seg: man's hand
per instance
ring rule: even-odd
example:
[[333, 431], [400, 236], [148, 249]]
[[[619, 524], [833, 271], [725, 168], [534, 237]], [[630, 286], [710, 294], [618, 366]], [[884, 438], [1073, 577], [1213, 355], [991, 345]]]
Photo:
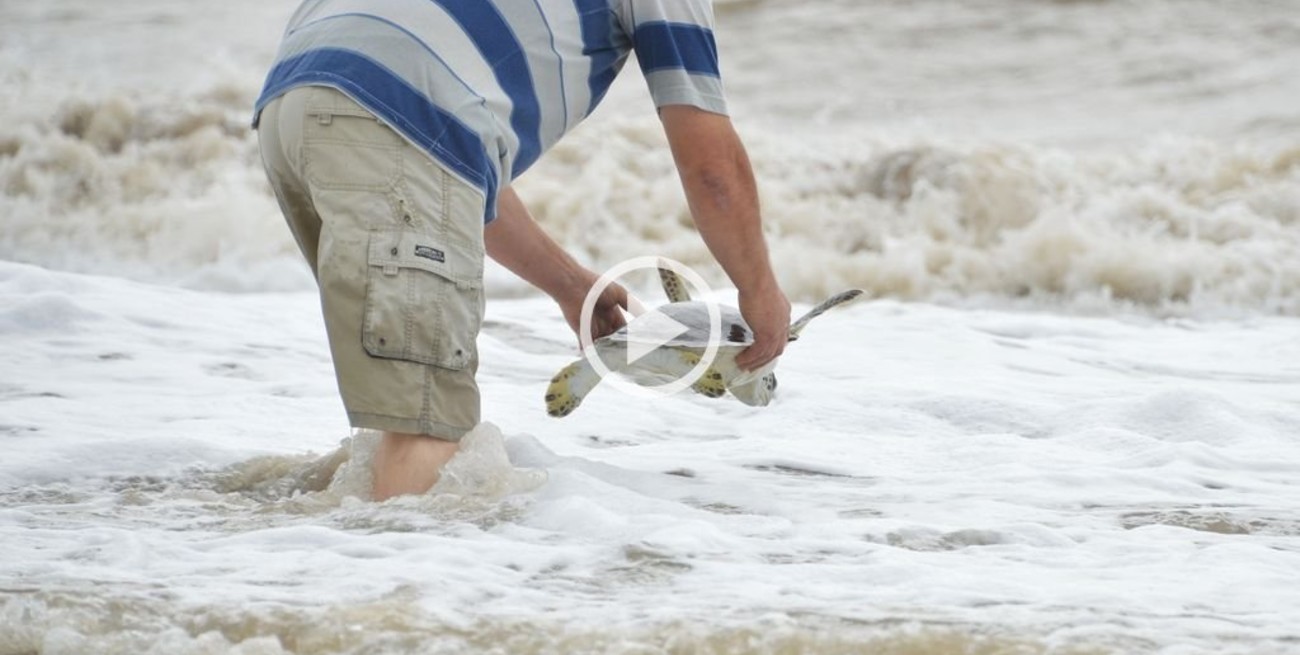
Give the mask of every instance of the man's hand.
[[736, 357], [736, 363], [739, 368], [749, 371], [760, 369], [782, 354], [788, 341], [791, 307], [785, 295], [776, 284], [772, 283], [754, 291], [742, 290], [739, 295], [739, 303], [742, 316], [754, 332], [754, 343]]
[[[587, 294], [597, 281], [598, 276], [580, 265], [546, 234], [532, 218], [527, 209], [512, 189], [507, 187], [499, 193], [497, 217], [485, 230], [485, 244], [489, 255], [510, 270], [554, 298], [575, 333], [580, 332], [580, 314]], [[626, 321], [620, 310], [627, 307], [627, 291], [617, 284], [610, 284], [596, 302], [591, 319], [591, 339], [597, 339], [612, 333], [625, 325]]]
[[[611, 283], [604, 290], [595, 303], [590, 321], [590, 337], [592, 341], [611, 334], [626, 325], [626, 320], [623, 314], [628, 305], [627, 291], [618, 283]], [[587, 295], [598, 280], [594, 273], [588, 272], [582, 283], [575, 286], [570, 292], [555, 298], [566, 320], [579, 339], [580, 346], [585, 345], [581, 329], [581, 311]]]

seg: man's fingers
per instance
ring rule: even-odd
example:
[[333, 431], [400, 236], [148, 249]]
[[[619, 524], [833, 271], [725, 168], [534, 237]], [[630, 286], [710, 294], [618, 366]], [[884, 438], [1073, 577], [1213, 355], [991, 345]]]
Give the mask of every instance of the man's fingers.
[[592, 339], [598, 339], [613, 333], [626, 325], [626, 321], [618, 306], [612, 306], [594, 313], [592, 323]]
[[602, 337], [611, 334], [624, 326], [626, 322], [618, 308], [611, 308], [606, 314], [603, 322], [603, 332]]
[[760, 368], [773, 359], [772, 353], [757, 350], [757, 346], [751, 346], [739, 356], [736, 361], [738, 367], [747, 371], [751, 371]]
[[629, 295], [625, 288], [617, 284], [612, 284], [602, 293], [599, 304], [602, 305], [614, 305], [625, 310], [629, 308]]
[[784, 343], [775, 339], [757, 341], [735, 358], [737, 365], [744, 370], [754, 370], [762, 367], [774, 360], [783, 352]]
[[613, 299], [616, 304], [623, 309], [627, 309], [629, 304], [628, 293], [621, 285], [612, 285], [610, 289], [613, 295]]

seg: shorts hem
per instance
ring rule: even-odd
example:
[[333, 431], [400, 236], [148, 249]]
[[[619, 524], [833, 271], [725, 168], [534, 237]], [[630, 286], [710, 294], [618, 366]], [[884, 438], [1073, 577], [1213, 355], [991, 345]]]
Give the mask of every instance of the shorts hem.
[[357, 412], [348, 412], [348, 418], [352, 427], [409, 434], [417, 434], [452, 442], [459, 442], [473, 427], [458, 427], [435, 421], [429, 420], [404, 418]]

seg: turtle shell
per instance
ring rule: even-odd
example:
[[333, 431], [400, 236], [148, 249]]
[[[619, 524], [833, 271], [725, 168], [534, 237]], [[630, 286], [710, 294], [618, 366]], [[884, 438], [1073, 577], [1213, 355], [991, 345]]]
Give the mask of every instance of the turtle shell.
[[[662, 305], [636, 318], [625, 327], [605, 338], [617, 342], [653, 342], [664, 346], [705, 347], [709, 345], [710, 318], [707, 304], [700, 301], [687, 301]], [[748, 347], [753, 341], [753, 333], [735, 308], [718, 304], [721, 321], [722, 346]], [[684, 326], [686, 330], [670, 339], [648, 338], [648, 335], [660, 335], [665, 333], [655, 322], [666, 325], [665, 318]]]

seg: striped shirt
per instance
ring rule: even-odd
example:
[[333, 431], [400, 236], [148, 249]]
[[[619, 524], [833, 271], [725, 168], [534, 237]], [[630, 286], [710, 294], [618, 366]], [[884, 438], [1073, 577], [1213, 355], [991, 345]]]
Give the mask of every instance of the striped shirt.
[[711, 0], [305, 0], [291, 19], [275, 63], [256, 104], [254, 125], [263, 106], [289, 89], [304, 85], [328, 85], [344, 92], [486, 195], [486, 221], [495, 217], [496, 194], [595, 109], [631, 52], [635, 52], [656, 106], [684, 104], [726, 114], [714, 37]]

